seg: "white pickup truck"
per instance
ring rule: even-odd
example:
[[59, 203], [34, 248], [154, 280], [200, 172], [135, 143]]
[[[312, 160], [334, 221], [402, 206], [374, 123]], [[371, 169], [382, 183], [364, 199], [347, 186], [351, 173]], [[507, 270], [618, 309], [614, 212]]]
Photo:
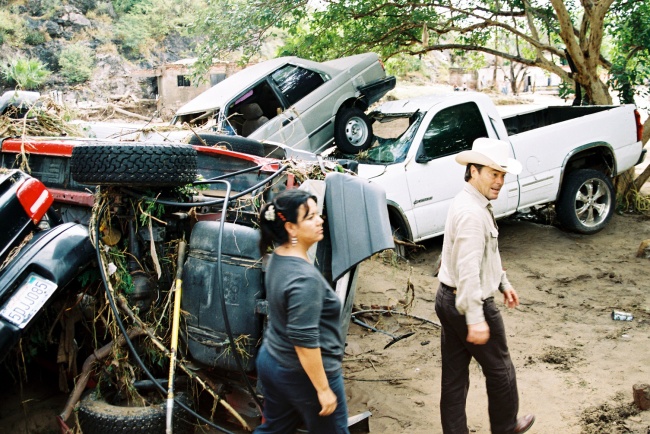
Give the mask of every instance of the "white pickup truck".
[[450, 201], [463, 187], [464, 168], [453, 160], [457, 153], [470, 148], [477, 137], [497, 138], [511, 143], [511, 155], [522, 163], [523, 171], [519, 176], [507, 175], [500, 196], [493, 202], [496, 217], [503, 217], [554, 203], [558, 220], [566, 229], [585, 234], [595, 233], [606, 225], [615, 211], [616, 201], [612, 178], [641, 162], [645, 154], [641, 140], [642, 128], [638, 112], [633, 105], [574, 107], [565, 106], [549, 107], [501, 117], [496, 107], [487, 96], [472, 91], [439, 96], [387, 102], [371, 114], [375, 139], [373, 146], [359, 156], [359, 175], [379, 184], [386, 190], [391, 224], [397, 238], [417, 242], [442, 234]]

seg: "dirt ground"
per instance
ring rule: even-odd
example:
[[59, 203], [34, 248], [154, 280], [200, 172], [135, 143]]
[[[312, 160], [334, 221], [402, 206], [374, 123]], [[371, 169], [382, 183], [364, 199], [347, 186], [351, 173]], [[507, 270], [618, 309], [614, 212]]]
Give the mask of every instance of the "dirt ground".
[[[522, 305], [513, 310], [502, 308], [511, 354], [517, 371], [520, 399], [520, 414], [533, 413], [537, 419], [531, 433], [650, 433], [650, 411], [638, 412], [631, 406], [633, 384], [650, 382], [650, 298], [649, 259], [635, 257], [640, 241], [650, 238], [650, 219], [633, 215], [615, 215], [610, 225], [598, 234], [586, 236], [567, 233], [553, 226], [519, 221], [500, 221], [500, 251], [510, 279], [520, 296]], [[416, 333], [385, 348], [392, 338], [351, 324], [344, 367], [351, 414], [371, 410], [370, 429], [378, 433], [441, 433], [439, 410], [441, 360], [438, 328], [434, 325], [404, 316], [372, 315], [359, 318], [396, 336], [411, 332]], [[437, 322], [433, 304], [439, 280], [432, 275], [434, 263], [441, 249], [442, 239], [434, 239], [407, 262], [394, 261], [390, 256], [372, 259], [362, 264], [356, 301], [363, 307], [398, 306], [412, 302], [409, 313]], [[471, 432], [490, 433], [484, 379], [478, 364], [472, 361], [467, 411]], [[611, 315], [612, 310], [631, 312], [635, 318], [630, 322], [613, 321]]]

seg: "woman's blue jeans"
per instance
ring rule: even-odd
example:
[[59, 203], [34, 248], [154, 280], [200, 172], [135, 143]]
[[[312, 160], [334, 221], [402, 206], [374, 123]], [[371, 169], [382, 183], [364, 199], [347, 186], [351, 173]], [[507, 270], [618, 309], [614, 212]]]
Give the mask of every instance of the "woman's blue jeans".
[[316, 391], [307, 375], [304, 371], [291, 370], [283, 367], [269, 354], [263, 344], [256, 358], [257, 371], [264, 393], [264, 422], [254, 432], [260, 434], [293, 434], [304, 422], [309, 434], [349, 434], [348, 426], [347, 405], [342, 374], [340, 370], [335, 373], [327, 373], [330, 387], [337, 397], [337, 408], [330, 416], [318, 416], [321, 408]]

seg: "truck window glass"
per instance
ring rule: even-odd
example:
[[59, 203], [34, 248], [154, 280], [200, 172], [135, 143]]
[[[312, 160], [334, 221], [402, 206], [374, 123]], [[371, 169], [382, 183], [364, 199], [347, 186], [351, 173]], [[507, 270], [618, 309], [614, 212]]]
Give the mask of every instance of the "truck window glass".
[[286, 99], [289, 105], [293, 105], [307, 95], [312, 92], [324, 83], [323, 77], [317, 72], [293, 65], [287, 65], [275, 71], [272, 75], [272, 79]]
[[418, 130], [423, 115], [422, 111], [417, 113], [396, 114], [384, 116], [376, 116], [375, 121], [372, 126], [373, 132], [373, 143], [370, 149], [360, 153], [357, 157], [358, 161], [369, 164], [392, 164], [404, 161], [411, 145]]
[[461, 151], [471, 149], [473, 142], [476, 138], [488, 136], [486, 128], [480, 110], [474, 102], [469, 102], [444, 109], [435, 115], [426, 130], [423, 139], [421, 154], [431, 159], [439, 158], [445, 156], [455, 154]]

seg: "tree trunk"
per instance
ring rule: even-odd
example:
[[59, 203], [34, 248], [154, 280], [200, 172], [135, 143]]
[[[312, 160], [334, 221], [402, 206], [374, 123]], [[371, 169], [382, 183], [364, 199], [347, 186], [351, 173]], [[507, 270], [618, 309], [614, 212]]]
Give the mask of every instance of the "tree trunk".
[[599, 61], [603, 35], [604, 18], [613, 0], [603, 0], [588, 2], [589, 7], [585, 7], [582, 22], [577, 36], [572, 18], [563, 0], [550, 0], [557, 15], [560, 28], [560, 35], [566, 46], [566, 51], [575, 65], [576, 70], [572, 78], [584, 88], [586, 94], [586, 98], [590, 104], [607, 105], [613, 103], [607, 87], [601, 80], [598, 74]]
[[594, 72], [585, 75], [581, 74], [577, 74], [575, 77], [576, 81], [582, 86], [586, 93], [585, 97], [590, 105], [612, 105], [612, 99], [607, 88], [606, 84], [603, 83], [598, 76], [597, 71], [592, 71]]
[[650, 165], [648, 165], [644, 170], [634, 181], [634, 188], [635, 186], [636, 191], [640, 191], [643, 186], [648, 180], [650, 177]]
[[[650, 177], [650, 164], [644, 170], [634, 181], [634, 186], [636, 191], [640, 191], [643, 186], [648, 180]], [[643, 128], [642, 143], [646, 146], [650, 137], [650, 115], [644, 123]]]

